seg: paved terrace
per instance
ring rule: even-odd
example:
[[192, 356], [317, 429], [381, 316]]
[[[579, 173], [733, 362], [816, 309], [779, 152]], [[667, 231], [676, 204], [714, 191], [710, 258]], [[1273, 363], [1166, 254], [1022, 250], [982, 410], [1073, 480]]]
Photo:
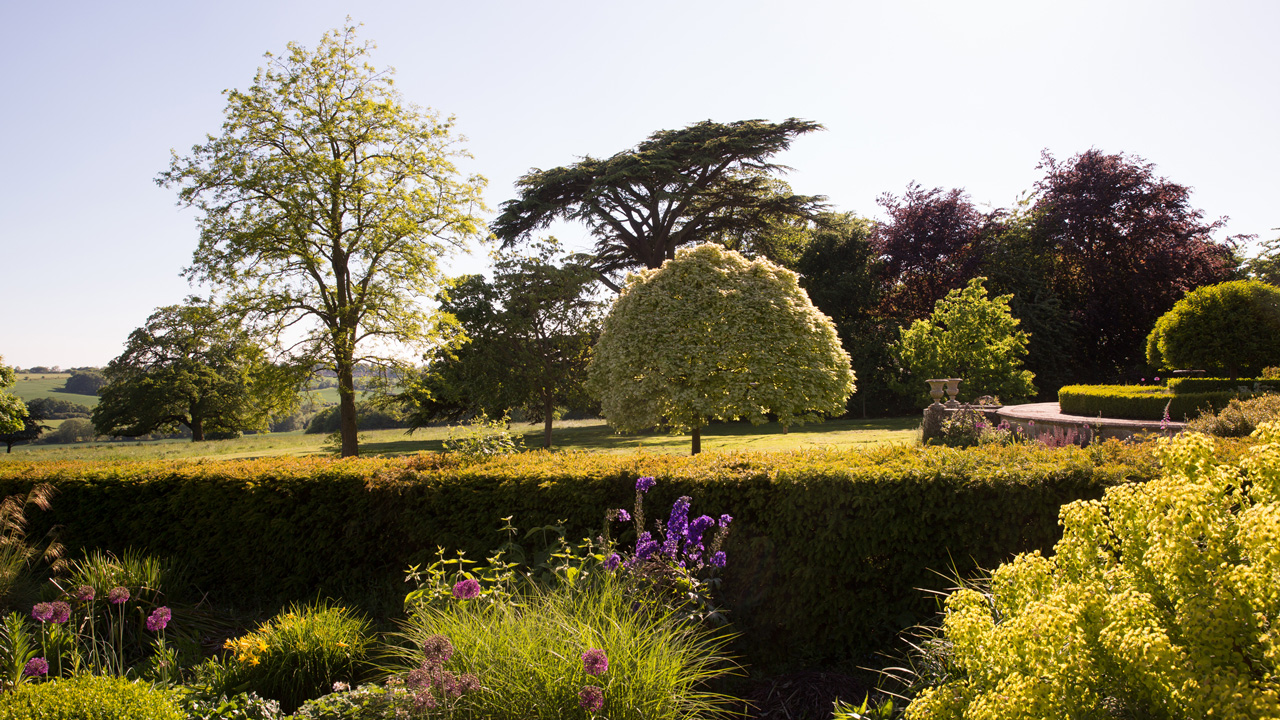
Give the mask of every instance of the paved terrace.
[[1141, 432], [1159, 433], [1163, 432], [1176, 433], [1184, 429], [1186, 424], [1181, 422], [1169, 422], [1104, 418], [1062, 414], [1058, 402], [1049, 402], [1006, 406], [996, 412], [999, 417], [1030, 431], [1032, 427], [1042, 428], [1049, 427], [1079, 427], [1083, 425], [1094, 429], [1099, 438], [1113, 438], [1124, 439]]

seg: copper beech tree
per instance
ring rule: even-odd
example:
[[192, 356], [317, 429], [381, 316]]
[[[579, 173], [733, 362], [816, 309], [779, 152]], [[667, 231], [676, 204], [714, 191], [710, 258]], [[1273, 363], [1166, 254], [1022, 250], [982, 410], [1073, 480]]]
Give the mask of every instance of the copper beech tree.
[[638, 431], [659, 426], [692, 434], [692, 453], [701, 452], [700, 430], [713, 420], [732, 421], [742, 419], [761, 425], [773, 414], [784, 427], [822, 419], [822, 415], [841, 415], [855, 386], [848, 353], [843, 350], [832, 321], [815, 308], [798, 283], [796, 274], [761, 258], [751, 262], [739, 254], [711, 243], [678, 250], [674, 259], [657, 268], [632, 275], [607, 316], [588, 371], [588, 388], [601, 399], [603, 416], [620, 431]]
[[180, 203], [201, 209], [200, 242], [186, 275], [217, 288], [226, 307], [292, 340], [302, 330], [301, 354], [336, 372], [340, 405], [341, 455], [358, 454], [354, 370], [358, 362], [394, 363], [399, 348], [429, 345], [438, 335], [437, 316], [416, 301], [434, 294], [439, 281], [438, 260], [479, 235], [483, 178], [462, 176], [454, 161], [465, 156], [453, 134], [453, 120], [404, 102], [392, 84], [391, 71], [378, 71], [367, 62], [373, 44], [357, 41], [354, 26], [327, 33], [313, 51], [291, 42], [284, 57], [270, 56], [247, 91], [229, 90], [222, 133], [193, 148], [188, 158], [175, 157], [157, 182], [179, 188]]

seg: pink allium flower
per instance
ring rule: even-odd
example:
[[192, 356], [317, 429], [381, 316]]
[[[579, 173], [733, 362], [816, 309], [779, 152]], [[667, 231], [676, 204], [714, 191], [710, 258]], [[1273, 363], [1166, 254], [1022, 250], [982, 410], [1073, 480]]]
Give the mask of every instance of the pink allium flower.
[[592, 648], [584, 652], [581, 657], [584, 666], [584, 670], [587, 674], [597, 676], [604, 674], [608, 668], [608, 659], [606, 654], [602, 649]]
[[153, 611], [146, 621], [146, 627], [148, 631], [157, 632], [164, 630], [171, 618], [171, 610], [166, 607], [159, 607]]
[[423, 646], [424, 658], [424, 665], [440, 667], [451, 658], [454, 649], [449, 639], [443, 635], [434, 635], [426, 639]]
[[32, 657], [25, 665], [23, 671], [23, 675], [27, 677], [34, 677], [40, 675], [47, 675], [49, 667], [48, 663], [44, 658], [38, 657]]
[[92, 602], [95, 598], [95, 591], [93, 587], [88, 585], [83, 585], [78, 587], [75, 593], [76, 599], [81, 602]]
[[36, 620], [42, 623], [50, 621], [53, 617], [53, 608], [51, 603], [46, 602], [42, 602], [34, 605], [31, 612], [31, 617]]
[[603, 709], [604, 703], [603, 692], [601, 688], [594, 686], [586, 686], [579, 692], [579, 706], [591, 713], [597, 713]]
[[70, 619], [71, 609], [69, 603], [62, 601], [56, 601], [51, 603], [52, 613], [51, 621], [58, 624], [64, 624]]
[[480, 585], [478, 581], [471, 578], [467, 578], [456, 583], [453, 588], [453, 595], [460, 600], [468, 600], [473, 599], [480, 594]]
[[127, 602], [130, 598], [130, 593], [127, 588], [122, 586], [113, 588], [108, 592], [108, 601], [112, 604], [118, 605]]

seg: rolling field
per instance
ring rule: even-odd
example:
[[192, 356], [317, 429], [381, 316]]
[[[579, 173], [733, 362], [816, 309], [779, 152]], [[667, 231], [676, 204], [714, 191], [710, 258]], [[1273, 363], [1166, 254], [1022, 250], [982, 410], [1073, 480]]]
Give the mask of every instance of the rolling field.
[[26, 402], [34, 399], [47, 397], [71, 402], [92, 408], [97, 405], [99, 398], [93, 395], [86, 395], [67, 393], [60, 391], [70, 374], [63, 373], [30, 374], [26, 373], [20, 373], [14, 386], [8, 390]]
[[[136, 442], [100, 442], [58, 445], [19, 445], [9, 454], [0, 454], [0, 462], [15, 460], [233, 459], [275, 456], [300, 456], [330, 454], [323, 435], [309, 435], [300, 432], [260, 434], [229, 440], [193, 443], [186, 439]], [[914, 443], [918, 437], [919, 417], [865, 420], [838, 420], [792, 428], [785, 435], [776, 423], [756, 427], [743, 423], [717, 425], [703, 429], [703, 452], [728, 451], [785, 451], [817, 446], [864, 446], [869, 444]], [[557, 422], [553, 436], [554, 449], [617, 453], [648, 452], [688, 454], [690, 447], [690, 437], [661, 434], [617, 435], [601, 420], [575, 420]], [[400, 455], [425, 451], [441, 451], [450, 431], [449, 427], [423, 428], [410, 435], [403, 430], [380, 430], [361, 433], [361, 455]], [[512, 431], [523, 437], [526, 448], [540, 448], [542, 425], [512, 423]]]

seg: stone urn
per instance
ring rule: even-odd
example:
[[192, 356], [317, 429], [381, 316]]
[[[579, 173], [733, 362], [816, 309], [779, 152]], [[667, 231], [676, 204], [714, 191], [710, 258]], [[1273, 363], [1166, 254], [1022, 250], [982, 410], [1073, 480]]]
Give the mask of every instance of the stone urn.
[[962, 381], [962, 378], [949, 378], [944, 381], [948, 398], [947, 407], [957, 407], [959, 404], [957, 399], [958, 397], [959, 386]]
[[935, 404], [941, 404], [943, 397], [945, 388], [948, 382], [948, 379], [928, 379], [926, 381], [930, 387], [930, 394], [933, 399]]

